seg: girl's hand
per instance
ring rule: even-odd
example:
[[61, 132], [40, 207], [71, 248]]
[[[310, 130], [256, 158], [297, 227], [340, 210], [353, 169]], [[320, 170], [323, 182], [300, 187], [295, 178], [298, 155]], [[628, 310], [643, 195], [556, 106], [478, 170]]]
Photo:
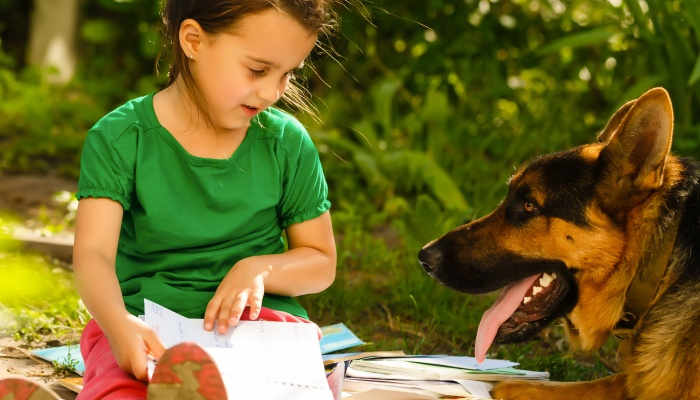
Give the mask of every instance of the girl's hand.
[[213, 330], [215, 320], [218, 330], [222, 335], [227, 331], [229, 326], [236, 326], [245, 308], [250, 307], [249, 315], [251, 320], [256, 320], [261, 310], [264, 293], [264, 281], [272, 269], [272, 265], [262, 265], [245, 259], [240, 261], [230, 270], [222, 281], [208, 304], [205, 312], [204, 325], [205, 330]]
[[108, 339], [113, 353], [120, 368], [140, 380], [147, 381], [147, 358], [149, 354], [158, 359], [163, 353], [165, 349], [162, 343], [156, 334], [155, 331], [137, 317], [129, 314], [124, 321], [121, 321], [116, 329]]

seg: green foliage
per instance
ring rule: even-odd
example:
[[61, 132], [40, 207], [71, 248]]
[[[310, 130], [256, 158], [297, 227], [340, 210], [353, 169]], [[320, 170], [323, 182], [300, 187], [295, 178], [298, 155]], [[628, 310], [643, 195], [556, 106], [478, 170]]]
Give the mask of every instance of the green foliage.
[[28, 69], [18, 74], [9, 69], [0, 66], [0, 139], [4, 149], [0, 154], [0, 171], [27, 171], [46, 172], [52, 170], [65, 175], [77, 176], [79, 153], [86, 130], [103, 112], [103, 105], [97, 104], [82, 91], [75, 88], [61, 88], [50, 85], [38, 71]]
[[[441, 287], [422, 272], [414, 257], [423, 244], [467, 220], [488, 213], [504, 197], [507, 180], [518, 164], [537, 155], [592, 141], [616, 107], [658, 84], [670, 89], [676, 117], [675, 153], [700, 157], [700, 123], [696, 114], [700, 81], [700, 3], [693, 0], [575, 0], [569, 1], [531, 0], [401, 0], [364, 1], [371, 17], [351, 8], [341, 10], [341, 29], [334, 42], [337, 62], [319, 52], [312, 57], [314, 68], [323, 80], [310, 78], [308, 84], [318, 104], [322, 125], [302, 116], [319, 149], [329, 185], [339, 256], [339, 276], [329, 291], [303, 299], [314, 317], [325, 323], [345, 321], [377, 349], [401, 348], [409, 352], [471, 353], [477, 322], [493, 297], [463, 295]], [[0, 23], [0, 171], [44, 171], [51, 169], [76, 177], [80, 145], [86, 131], [101, 115], [127, 99], [152, 91], [164, 83], [165, 76], [153, 74], [155, 60], [161, 49], [157, 0], [101, 0], [81, 3], [80, 60], [75, 80], [65, 87], [49, 86], [43, 75], [23, 65], [19, 24]], [[561, 337], [538, 344], [495, 347], [493, 355], [516, 359], [526, 368], [551, 370], [555, 379], [587, 379], [607, 373], [600, 361], [581, 363], [563, 355], [563, 349], [551, 345]], [[0, 14], [29, 17], [27, 2], [0, 0]]]

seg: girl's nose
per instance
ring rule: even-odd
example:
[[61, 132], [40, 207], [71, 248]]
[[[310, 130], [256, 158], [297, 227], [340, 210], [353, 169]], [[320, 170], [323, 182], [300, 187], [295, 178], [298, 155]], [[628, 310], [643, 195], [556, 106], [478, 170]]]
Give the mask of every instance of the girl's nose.
[[282, 88], [280, 84], [271, 80], [267, 81], [269, 82], [264, 82], [259, 88], [258, 92], [258, 96], [264, 101], [269, 104], [275, 103], [281, 96]]

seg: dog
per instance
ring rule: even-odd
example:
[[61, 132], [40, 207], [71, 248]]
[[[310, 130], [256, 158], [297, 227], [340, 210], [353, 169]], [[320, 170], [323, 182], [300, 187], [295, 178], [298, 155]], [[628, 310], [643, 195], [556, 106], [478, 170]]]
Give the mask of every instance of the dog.
[[504, 343], [529, 339], [552, 321], [561, 319], [571, 348], [587, 352], [598, 349], [612, 333], [624, 336], [617, 351], [621, 372], [590, 382], [501, 382], [491, 391], [494, 399], [600, 400], [700, 400], [700, 163], [670, 154], [673, 131], [673, 109], [669, 95], [664, 88], [653, 88], [616, 111], [593, 143], [540, 157], [518, 169], [508, 182], [508, 195], [493, 212], [477, 220], [464, 224], [425, 245], [418, 254], [419, 262], [428, 274], [450, 288], [469, 293], [482, 293], [504, 288], [500, 298], [483, 314], [476, 337], [475, 355], [481, 362], [493, 341]]

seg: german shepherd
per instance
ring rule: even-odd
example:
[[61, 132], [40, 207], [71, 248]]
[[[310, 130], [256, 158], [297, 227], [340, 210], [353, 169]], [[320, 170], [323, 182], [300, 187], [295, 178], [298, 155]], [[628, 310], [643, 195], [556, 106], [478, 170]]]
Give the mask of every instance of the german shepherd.
[[476, 359], [483, 360], [491, 343], [527, 340], [556, 318], [561, 318], [572, 348], [587, 351], [598, 349], [615, 329], [626, 334], [618, 349], [621, 372], [595, 381], [564, 383], [503, 382], [495, 386], [492, 393], [495, 399], [629, 400], [700, 399], [700, 203], [700, 163], [670, 155], [673, 127], [673, 112], [670, 97], [664, 88], [654, 88], [620, 107], [593, 143], [541, 157], [522, 167], [510, 178], [507, 197], [487, 216], [461, 226], [424, 246], [417, 257], [428, 274], [451, 288], [468, 293], [482, 293], [505, 287], [498, 301], [485, 312], [479, 325], [475, 347]]

